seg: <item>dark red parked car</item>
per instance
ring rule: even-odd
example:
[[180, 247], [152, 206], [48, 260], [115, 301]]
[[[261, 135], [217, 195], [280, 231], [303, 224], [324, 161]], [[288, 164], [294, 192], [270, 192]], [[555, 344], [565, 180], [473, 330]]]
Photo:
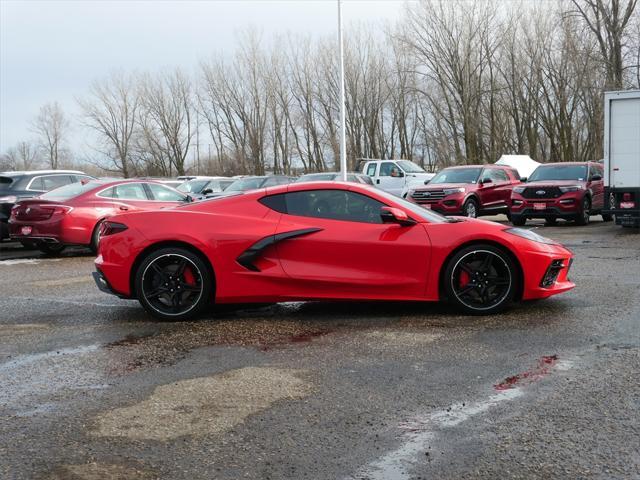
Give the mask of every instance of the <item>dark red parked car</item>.
[[[520, 226], [525, 224], [527, 219], [540, 218], [545, 220], [547, 224], [555, 224], [558, 218], [573, 221], [580, 225], [586, 225], [589, 221], [591, 215], [600, 214], [604, 206], [604, 194], [603, 165], [593, 162], [565, 162], [541, 165], [531, 175], [525, 183], [513, 189], [511, 200], [511, 220], [514, 225]], [[608, 221], [613, 220], [610, 215], [602, 214], [603, 220]]]
[[442, 170], [424, 187], [412, 189], [408, 192], [407, 199], [424, 207], [446, 215], [463, 215], [469, 217], [477, 217], [483, 215], [492, 215], [502, 213], [508, 214], [512, 188], [521, 183], [520, 178], [516, 170], [508, 166], [488, 165], [473, 165], [469, 166], [450, 167]]
[[34, 242], [44, 253], [59, 253], [68, 245], [76, 245], [89, 246], [93, 251], [97, 250], [100, 225], [105, 218], [122, 213], [143, 210], [151, 210], [178, 205], [189, 201], [189, 197], [158, 182], [135, 180], [122, 180], [114, 181], [94, 180], [88, 182], [71, 184], [51, 191], [35, 198], [18, 202], [12, 209], [9, 224], [11, 238], [23, 242]]

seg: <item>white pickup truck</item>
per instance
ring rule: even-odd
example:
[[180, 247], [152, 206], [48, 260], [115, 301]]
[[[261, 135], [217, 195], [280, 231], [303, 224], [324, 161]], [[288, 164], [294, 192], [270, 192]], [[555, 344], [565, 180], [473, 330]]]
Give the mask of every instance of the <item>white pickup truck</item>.
[[399, 196], [407, 192], [410, 186], [422, 185], [427, 181], [432, 179], [435, 174], [426, 172], [423, 168], [411, 161], [405, 160], [363, 160], [361, 163], [362, 167], [361, 171], [371, 178], [375, 186], [389, 193]]

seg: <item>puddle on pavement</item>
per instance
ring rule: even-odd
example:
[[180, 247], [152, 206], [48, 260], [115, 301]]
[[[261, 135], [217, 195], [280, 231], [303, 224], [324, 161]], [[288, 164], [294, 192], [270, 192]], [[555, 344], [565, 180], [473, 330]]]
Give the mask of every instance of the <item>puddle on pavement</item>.
[[65, 465], [58, 468], [47, 477], [47, 480], [150, 480], [158, 478], [156, 474], [147, 470], [115, 464], [88, 463], [79, 465]]
[[311, 393], [311, 385], [301, 378], [305, 371], [262, 367], [249, 367], [229, 371], [213, 376], [185, 380], [157, 387], [147, 399], [131, 406], [115, 409], [99, 415], [96, 419], [96, 427], [92, 434], [98, 436], [164, 441], [184, 436], [201, 436], [224, 433], [243, 422], [245, 418], [268, 408], [277, 401], [301, 399]]

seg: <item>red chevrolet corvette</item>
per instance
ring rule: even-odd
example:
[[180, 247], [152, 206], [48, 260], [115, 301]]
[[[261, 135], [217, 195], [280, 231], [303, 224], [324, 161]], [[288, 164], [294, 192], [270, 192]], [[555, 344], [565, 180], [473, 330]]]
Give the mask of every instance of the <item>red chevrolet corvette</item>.
[[529, 231], [475, 219], [448, 218], [372, 187], [353, 183], [316, 182], [285, 185], [213, 199], [165, 210], [122, 214], [103, 223], [94, 277], [100, 289], [124, 298], [137, 298], [149, 313], [163, 319], [187, 319], [213, 303], [275, 302], [296, 300], [345, 299], [428, 301], [448, 300], [467, 313], [488, 314], [502, 310], [515, 300], [542, 298], [567, 291], [575, 286], [566, 278], [573, 255], [560, 244]]
[[20, 201], [12, 208], [9, 224], [11, 238], [22, 242], [34, 242], [44, 253], [59, 253], [68, 245], [79, 245], [88, 246], [95, 251], [97, 247], [99, 226], [105, 218], [125, 212], [163, 208], [178, 205], [187, 201], [188, 197], [180, 192], [153, 181], [131, 180], [93, 180], [88, 182], [78, 182], [64, 186], [34, 198]]

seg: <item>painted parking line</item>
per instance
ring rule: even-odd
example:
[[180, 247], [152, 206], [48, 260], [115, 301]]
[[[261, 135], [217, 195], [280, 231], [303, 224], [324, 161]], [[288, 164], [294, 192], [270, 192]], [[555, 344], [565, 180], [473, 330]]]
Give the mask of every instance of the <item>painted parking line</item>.
[[48, 263], [59, 262], [63, 259], [14, 259], [12, 260], [0, 260], [0, 266], [8, 266], [24, 264], [31, 264]]
[[[503, 403], [522, 397], [525, 393], [524, 387], [519, 386], [514, 383], [505, 388], [502, 383], [494, 386], [496, 392], [484, 399], [472, 402], [457, 403], [440, 410], [417, 415], [408, 421], [399, 425], [399, 429], [403, 431], [403, 441], [399, 447], [392, 451], [385, 454], [359, 470], [351, 479], [384, 480], [403, 480], [411, 478], [410, 470], [424, 455], [437, 438], [439, 432], [459, 425]], [[518, 378], [526, 378], [530, 383], [539, 379], [554, 370], [565, 371], [572, 368], [574, 363], [569, 360], [557, 361], [548, 364], [545, 359], [552, 357], [542, 357], [542, 363], [549, 366], [544, 370], [538, 366], [534, 369], [535, 375], [528, 375], [519, 374]]]

